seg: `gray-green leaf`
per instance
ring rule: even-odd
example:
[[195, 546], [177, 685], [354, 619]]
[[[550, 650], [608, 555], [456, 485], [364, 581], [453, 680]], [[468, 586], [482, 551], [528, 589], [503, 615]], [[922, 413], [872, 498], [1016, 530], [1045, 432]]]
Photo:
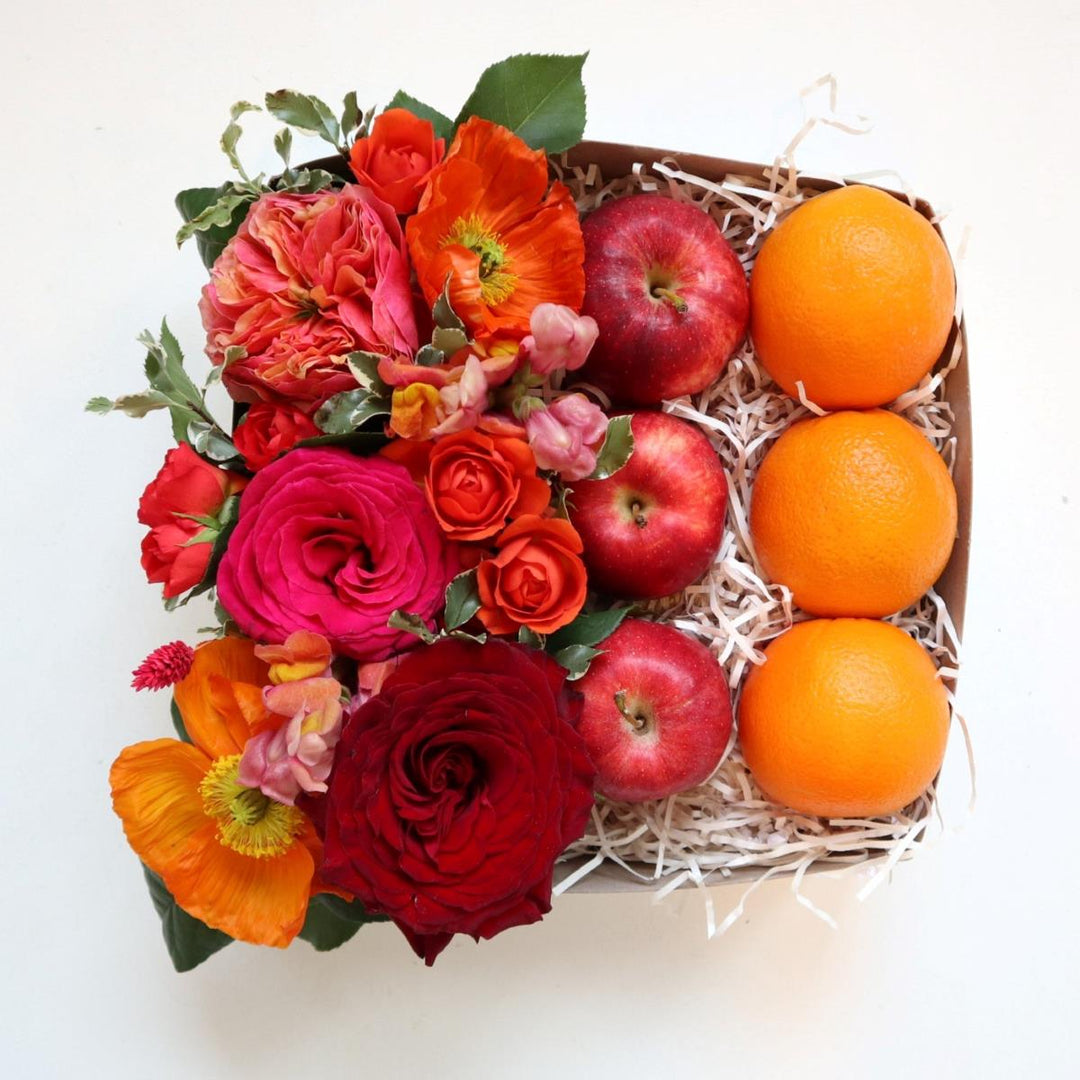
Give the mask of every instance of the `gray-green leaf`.
[[242, 133], [242, 129], [236, 122], [240, 116], [249, 111], [260, 111], [258, 106], [245, 101], [241, 101], [234, 104], [230, 110], [230, 121], [220, 137], [220, 146], [235, 170], [246, 180], [247, 176], [235, 150], [238, 140]]
[[288, 127], [284, 127], [277, 132], [274, 137], [274, 142], [275, 150], [281, 158], [287, 170], [290, 163], [292, 145], [292, 132]]
[[387, 402], [371, 394], [369, 390], [361, 388], [356, 390], [345, 391], [330, 398], [319, 408], [314, 417], [315, 424], [320, 430], [329, 435], [343, 435], [351, 433], [374, 416], [389, 414]]
[[431, 630], [426, 621], [417, 614], [403, 611], [399, 609], [394, 611], [389, 618], [387, 625], [390, 628], [402, 630], [417, 636], [426, 644], [430, 644], [436, 641], [438, 636]]
[[570, 645], [553, 653], [554, 660], [568, 671], [568, 681], [574, 681], [582, 677], [587, 672], [592, 660], [600, 654], [600, 650], [584, 645]]
[[341, 140], [341, 131], [339, 123], [327, 105], [317, 97], [290, 90], [285, 89], [266, 94], [266, 107], [271, 114], [284, 123], [316, 135], [338, 148]]
[[436, 327], [444, 329], [456, 329], [464, 332], [466, 329], [465, 324], [453, 309], [450, 299], [450, 289], [451, 275], [448, 274], [442, 292], [435, 302], [432, 309], [432, 316]]
[[343, 111], [340, 123], [342, 135], [345, 141], [352, 141], [353, 135], [362, 118], [362, 114], [358, 104], [356, 91], [348, 91], [343, 100]]
[[350, 371], [361, 387], [383, 397], [389, 389], [380, 376], [378, 370], [379, 363], [384, 358], [380, 354], [361, 351], [355, 351], [345, 356]]
[[368, 923], [387, 921], [388, 916], [368, 913], [360, 901], [347, 901], [330, 893], [319, 893], [310, 900], [304, 925], [298, 936], [309, 943], [318, 951], [328, 951], [339, 947], [352, 938], [360, 927]]
[[445, 594], [444, 622], [447, 630], [453, 630], [467, 623], [479, 609], [481, 603], [477, 583], [477, 572], [475, 568], [460, 574], [453, 578], [447, 587]]
[[435, 136], [444, 139], [448, 143], [452, 138], [455, 127], [454, 121], [432, 107], [427, 105], [401, 90], [399, 90], [389, 102], [385, 108], [404, 108], [419, 118], [427, 120], [432, 123]]
[[[183, 190], [176, 196], [175, 204], [185, 222], [191, 223], [209, 208], [216, 206], [227, 194], [242, 195], [234, 205], [230, 217], [222, 225], [214, 225], [206, 221], [201, 222], [194, 233], [201, 260], [209, 270], [229, 240], [239, 228], [247, 214], [249, 202], [256, 197], [254, 192], [239, 193], [229, 182], [216, 188], [196, 188]], [[182, 243], [191, 232], [177, 242]]]
[[568, 625], [555, 632], [548, 638], [547, 647], [549, 651], [556, 652], [571, 645], [596, 645], [606, 640], [632, 611], [634, 606], [621, 607], [580, 614]]
[[631, 427], [631, 416], [625, 415], [610, 419], [604, 441], [598, 454], [595, 468], [587, 479], [593, 480], [606, 479], [623, 467], [631, 457], [634, 447], [634, 439]]
[[464, 330], [454, 327], [436, 327], [432, 336], [432, 346], [437, 350], [446, 355], [452, 355], [467, 345], [468, 337]]
[[584, 132], [586, 113], [585, 92], [581, 77], [582, 66], [587, 57], [586, 53], [581, 55], [515, 55], [486, 69], [458, 116], [457, 123], [461, 124], [475, 115], [507, 127], [535, 149], [543, 149], [550, 154], [562, 152], [579, 143]]

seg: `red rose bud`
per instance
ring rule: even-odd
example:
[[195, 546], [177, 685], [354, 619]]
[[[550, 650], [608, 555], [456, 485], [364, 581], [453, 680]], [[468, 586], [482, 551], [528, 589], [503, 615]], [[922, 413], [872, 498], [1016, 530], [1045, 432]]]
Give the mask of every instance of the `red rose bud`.
[[212, 551], [212, 540], [192, 542], [209, 528], [197, 518], [216, 519], [228, 497], [244, 487], [246, 479], [207, 463], [186, 442], [167, 452], [162, 468], [145, 490], [139, 502], [138, 521], [151, 529], [143, 541], [141, 563], [151, 583], [163, 583], [165, 598], [177, 596], [198, 584], [205, 575]]
[[432, 167], [444, 158], [445, 140], [435, 138], [433, 124], [402, 108], [391, 108], [376, 117], [369, 136], [357, 140], [350, 153], [350, 167], [359, 182], [371, 189], [374, 194], [392, 206], [399, 215], [409, 214], [417, 208], [425, 180]]
[[303, 440], [317, 436], [321, 433], [312, 420], [298, 409], [261, 402], [251, 406], [234, 433], [233, 440], [237, 450], [243, 457], [246, 465], [254, 473]]
[[594, 770], [575, 727], [581, 712], [581, 696], [567, 685], [564, 670], [544, 653], [503, 642], [475, 643], [446, 638], [405, 657], [377, 695], [365, 702], [343, 730], [327, 795], [324, 880], [356, 895], [369, 911], [388, 913], [429, 966], [457, 932], [487, 939], [506, 929], [538, 921], [550, 910], [553, 866], [560, 853], [583, 833], [593, 804]]

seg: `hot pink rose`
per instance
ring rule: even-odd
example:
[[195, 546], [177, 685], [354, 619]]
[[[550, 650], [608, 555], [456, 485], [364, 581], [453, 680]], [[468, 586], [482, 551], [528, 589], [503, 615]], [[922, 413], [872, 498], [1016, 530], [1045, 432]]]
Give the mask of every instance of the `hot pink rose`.
[[533, 372], [546, 375], [558, 369], [575, 370], [583, 365], [599, 333], [597, 322], [591, 316], [580, 316], [569, 306], [542, 302], [534, 308], [530, 317], [530, 334], [521, 342], [521, 354], [527, 358]]
[[396, 608], [415, 613], [429, 622], [442, 605], [445, 587], [458, 568], [455, 552], [444, 544], [442, 533], [424, 497], [404, 467], [381, 458], [361, 458], [339, 449], [299, 448], [263, 468], [249, 484], [240, 502], [239, 519], [216, 575], [219, 600], [244, 634], [258, 640], [281, 641], [296, 630], [309, 630], [327, 637], [334, 653], [366, 661], [378, 661], [417, 645], [415, 636], [386, 626]]
[[538, 465], [542, 468], [557, 471], [565, 480], [577, 480], [589, 476], [596, 467], [596, 445], [606, 436], [607, 418], [601, 409], [582, 395], [574, 393], [561, 397], [546, 409], [541, 409], [531, 412], [526, 421], [529, 444], [532, 448]]
[[200, 308], [207, 333], [207, 353], [215, 364], [223, 363], [229, 346], [244, 347], [247, 355], [229, 365], [222, 378], [237, 401], [267, 400], [291, 403], [309, 412], [334, 393], [357, 386], [343, 359], [349, 351], [362, 350], [390, 355], [413, 354], [418, 344], [403, 236], [394, 209], [359, 184], [312, 194], [267, 194], [260, 197], [213, 267], [210, 283], [204, 288]]

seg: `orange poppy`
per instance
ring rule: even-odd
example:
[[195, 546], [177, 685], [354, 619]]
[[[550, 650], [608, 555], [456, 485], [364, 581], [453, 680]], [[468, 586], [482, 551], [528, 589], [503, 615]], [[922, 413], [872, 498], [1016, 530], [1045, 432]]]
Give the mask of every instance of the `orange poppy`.
[[519, 340], [529, 333], [529, 318], [534, 307], [541, 302], [560, 303], [579, 311], [584, 295], [584, 246], [577, 210], [569, 190], [561, 182], [549, 183], [545, 152], [534, 151], [506, 128], [474, 116], [458, 130], [446, 159], [432, 170], [417, 213], [407, 221], [406, 236], [412, 261], [427, 302], [434, 303], [450, 277], [450, 303], [478, 341]]
[[269, 665], [256, 657], [252, 641], [228, 636], [197, 647], [190, 672], [175, 688], [176, 701], [192, 744], [166, 738], [136, 744], [123, 750], [110, 770], [114, 809], [121, 818], [128, 841], [142, 862], [161, 877], [181, 908], [212, 927], [244, 941], [285, 948], [303, 926], [311, 893], [319, 890], [315, 875], [322, 858], [321, 844], [309, 819], [299, 809], [270, 799], [257, 789], [241, 786], [236, 777], [245, 744], [250, 737], [281, 722], [262, 706], [262, 687], [269, 682]]

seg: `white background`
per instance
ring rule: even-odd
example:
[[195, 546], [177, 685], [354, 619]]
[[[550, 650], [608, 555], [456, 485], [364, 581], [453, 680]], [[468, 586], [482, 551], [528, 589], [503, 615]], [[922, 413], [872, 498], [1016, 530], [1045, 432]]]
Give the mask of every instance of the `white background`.
[[[4, 0], [0, 66], [4, 120], [2, 416], [3, 727], [0, 1070], [11, 1077], [144, 1076], [607, 1077], [738, 1074], [814, 1076], [1075, 1076], [1080, 935], [1076, 923], [1078, 521], [1078, 365], [1076, 78], [1077, 6], [1060, 0], [767, 3], [537, 3], [455, 0], [413, 4]], [[967, 772], [956, 736], [944, 774], [946, 834], [863, 905], [853, 898], [859, 882], [810, 879], [806, 892], [841, 923], [834, 932], [795, 902], [785, 882], [767, 882], [726, 937], [706, 942], [702, 897], [684, 893], [654, 907], [646, 896], [564, 897], [543, 924], [484, 944], [456, 943], [427, 971], [391, 926], [370, 927], [339, 952], [319, 957], [303, 942], [285, 953], [234, 945], [188, 976], [173, 975], [139, 871], [108, 805], [107, 766], [123, 745], [169, 732], [166, 702], [128, 690], [129, 671], [153, 645], [193, 632], [202, 613], [166, 617], [138, 567], [137, 495], [158, 467], [169, 438], [165, 419], [96, 418], [80, 412], [85, 398], [138, 388], [142, 354], [133, 337], [165, 314], [201, 370], [197, 291], [205, 277], [193, 247], [175, 252], [174, 192], [226, 178], [216, 141], [231, 102], [290, 85], [336, 101], [354, 86], [372, 104], [403, 88], [453, 114], [484, 66], [512, 52], [588, 49], [589, 136], [768, 161], [801, 123], [796, 92], [827, 70], [839, 76], [842, 109], [874, 117], [875, 133], [858, 139], [823, 130], [803, 148], [802, 167], [836, 173], [895, 167], [919, 193], [954, 211], [951, 238], [972, 227], [962, 277], [970, 334], [976, 457], [975, 525], [961, 703], [977, 742], [980, 802], [967, 818]], [[249, 161], [267, 168], [273, 125], [248, 117]], [[737, 889], [711, 891], [721, 915], [738, 901]]]

